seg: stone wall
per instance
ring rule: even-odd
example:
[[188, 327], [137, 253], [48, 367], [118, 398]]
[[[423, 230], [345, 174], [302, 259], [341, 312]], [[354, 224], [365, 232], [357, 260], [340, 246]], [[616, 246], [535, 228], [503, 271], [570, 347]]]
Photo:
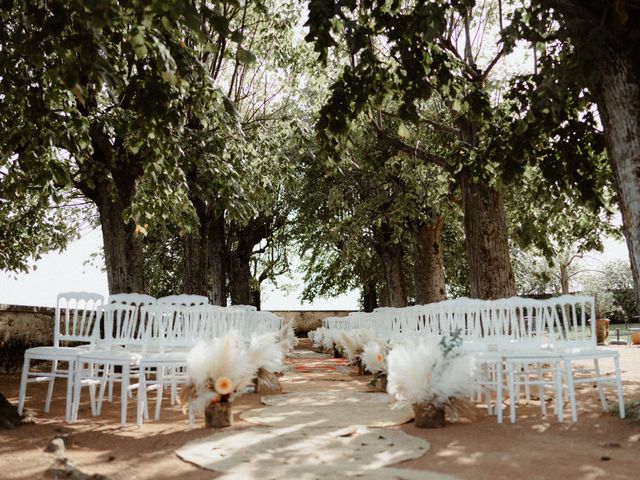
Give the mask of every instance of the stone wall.
[[313, 330], [321, 325], [324, 318], [331, 317], [341, 317], [346, 316], [352, 311], [312, 311], [291, 310], [287, 311], [273, 311], [273, 313], [283, 318], [285, 322], [291, 323], [298, 337], [299, 336], [306, 336], [307, 332]]
[[0, 373], [13, 372], [21, 369], [24, 350], [35, 346], [46, 345], [51, 345], [53, 341], [54, 309], [45, 307], [6, 305], [0, 304]]
[[[0, 373], [14, 372], [21, 370], [24, 351], [28, 348], [43, 345], [51, 345], [53, 341], [53, 330], [55, 310], [51, 308], [43, 307], [8, 305], [0, 304]], [[297, 335], [303, 337], [310, 331], [321, 325], [322, 319], [332, 316], [347, 316], [350, 311], [273, 311], [276, 315], [281, 316], [287, 323], [291, 323]]]

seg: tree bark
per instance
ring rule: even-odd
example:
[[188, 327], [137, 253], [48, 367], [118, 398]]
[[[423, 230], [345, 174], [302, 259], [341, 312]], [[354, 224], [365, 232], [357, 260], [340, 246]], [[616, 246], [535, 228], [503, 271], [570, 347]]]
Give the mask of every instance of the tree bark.
[[198, 232], [186, 234], [183, 239], [184, 249], [184, 267], [183, 276], [184, 293], [207, 296], [208, 288], [207, 289], [208, 277], [207, 273], [208, 261], [208, 236], [209, 230], [208, 225], [204, 224], [198, 230]]
[[415, 301], [418, 305], [436, 302], [446, 299], [446, 289], [444, 271], [444, 265], [442, 245], [442, 232], [444, 224], [442, 217], [438, 215], [432, 223], [418, 225], [414, 230], [414, 267]]
[[371, 312], [378, 307], [377, 295], [375, 282], [370, 281], [364, 285], [362, 290], [363, 300], [363, 308], [365, 312]]
[[210, 300], [213, 305], [218, 305], [225, 306], [227, 302], [226, 286], [227, 264], [227, 250], [224, 212], [217, 212], [209, 225], [209, 269], [211, 277], [211, 293]]
[[631, 52], [617, 54], [614, 45], [611, 51], [604, 54], [598, 67], [598, 73], [594, 85], [598, 107], [603, 122], [606, 145], [615, 181], [623, 223], [623, 229], [628, 249], [634, 284], [635, 297], [640, 317], [640, 59]]
[[381, 249], [381, 256], [383, 263], [385, 277], [385, 281], [389, 295], [389, 306], [394, 307], [402, 307], [407, 306], [407, 298], [406, 287], [403, 264], [403, 250], [401, 246], [396, 244], [385, 243]]
[[250, 267], [250, 256], [237, 254], [231, 256], [230, 260], [229, 279], [229, 287], [232, 304], [236, 305], [240, 304], [245, 305], [251, 304], [251, 293], [250, 282], [251, 278]]
[[465, 169], [462, 174], [462, 187], [464, 211], [465, 243], [469, 267], [471, 297], [485, 299], [493, 299], [509, 297], [516, 295], [515, 280], [510, 259], [503, 194], [497, 189], [472, 181], [469, 171]]
[[110, 294], [123, 293], [145, 293], [145, 288], [141, 237], [136, 232], [136, 225], [134, 220], [124, 221], [124, 210], [130, 206], [134, 188], [133, 182], [128, 189], [118, 188], [113, 196], [109, 194], [108, 188], [103, 184], [97, 184], [91, 193], [91, 198], [96, 204], [99, 214], [104, 245], [104, 251], [109, 291]]

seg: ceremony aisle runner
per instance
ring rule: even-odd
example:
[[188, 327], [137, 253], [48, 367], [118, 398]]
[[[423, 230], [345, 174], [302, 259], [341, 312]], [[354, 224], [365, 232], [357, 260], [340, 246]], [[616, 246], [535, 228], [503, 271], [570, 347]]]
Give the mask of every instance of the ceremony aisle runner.
[[[348, 375], [355, 372], [345, 359], [336, 359], [308, 350], [296, 350], [285, 362], [288, 367], [282, 381], [285, 391], [295, 386], [295, 391], [279, 395], [266, 396], [261, 399], [265, 407], [246, 411], [239, 417], [255, 425], [248, 428], [222, 430], [205, 438], [190, 442], [175, 452], [180, 458], [204, 468], [225, 473], [220, 479], [276, 479], [317, 480], [331, 478], [366, 478], [386, 480], [455, 480], [455, 477], [439, 473], [387, 467], [395, 464], [422, 456], [431, 447], [427, 441], [399, 430], [379, 428], [406, 423], [414, 417], [411, 408], [391, 409], [387, 393], [367, 392], [363, 383]], [[324, 388], [318, 388], [318, 382], [339, 377], [344, 381], [331, 383], [323, 382]]]

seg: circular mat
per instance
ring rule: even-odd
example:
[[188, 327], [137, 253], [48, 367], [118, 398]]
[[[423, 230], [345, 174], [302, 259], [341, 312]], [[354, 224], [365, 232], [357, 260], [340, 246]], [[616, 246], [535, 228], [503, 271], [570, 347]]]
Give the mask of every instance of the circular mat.
[[276, 427], [298, 426], [308, 428], [342, 428], [356, 425], [372, 427], [382, 427], [403, 424], [414, 418], [413, 409], [409, 406], [401, 408], [393, 408], [389, 405], [390, 397], [384, 393], [375, 393], [342, 391], [340, 392], [301, 392], [263, 397], [262, 401], [267, 407], [249, 410], [241, 414], [242, 419], [252, 423]]
[[[285, 467], [298, 468], [312, 472], [315, 467], [332, 466], [340, 465], [341, 470], [353, 472], [366, 472], [422, 456], [430, 447], [429, 442], [399, 430], [373, 430], [362, 427], [340, 429], [268, 428], [254, 428], [222, 432], [203, 439], [192, 441], [176, 451], [178, 456], [201, 467], [221, 472], [277, 472], [278, 468]], [[287, 475], [276, 478], [292, 478]], [[272, 478], [260, 476], [255, 478]]]
[[321, 480], [347, 478], [357, 478], [375, 480], [461, 480], [457, 477], [435, 472], [393, 468], [383, 468], [375, 470], [353, 470], [346, 466], [338, 465], [331, 466], [326, 465], [312, 467], [288, 466], [271, 467], [264, 469], [256, 470], [251, 466], [243, 466], [217, 478], [227, 480], [245, 480], [249, 479], [272, 480], [278, 480], [294, 478], [298, 480]]

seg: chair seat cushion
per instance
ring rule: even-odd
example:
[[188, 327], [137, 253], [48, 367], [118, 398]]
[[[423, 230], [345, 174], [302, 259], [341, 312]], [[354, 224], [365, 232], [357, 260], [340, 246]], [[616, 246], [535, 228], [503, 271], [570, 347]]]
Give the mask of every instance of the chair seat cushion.
[[80, 358], [86, 362], [91, 361], [100, 362], [98, 361], [113, 362], [124, 362], [135, 363], [139, 362], [142, 357], [140, 353], [131, 352], [122, 350], [93, 350], [85, 352], [80, 355]]
[[174, 363], [179, 362], [186, 363], [187, 351], [172, 351], [168, 352], [149, 354], [145, 355], [143, 359], [143, 363], [147, 364], [168, 362], [166, 363]]
[[57, 359], [68, 358], [73, 359], [83, 352], [82, 350], [76, 347], [50, 346], [40, 346], [27, 349], [25, 352], [25, 358], [36, 359]]

